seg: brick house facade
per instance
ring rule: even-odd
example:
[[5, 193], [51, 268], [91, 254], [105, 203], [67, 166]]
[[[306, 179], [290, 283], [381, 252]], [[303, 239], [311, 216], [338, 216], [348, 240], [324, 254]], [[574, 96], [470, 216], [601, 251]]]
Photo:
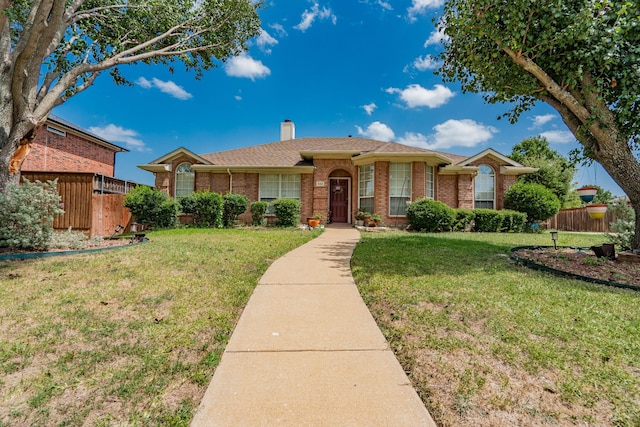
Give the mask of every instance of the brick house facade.
[[[478, 206], [502, 209], [505, 191], [516, 181], [519, 175], [532, 172], [537, 169], [525, 167], [491, 149], [469, 157], [412, 147], [401, 144], [361, 138], [295, 138], [295, 129], [292, 122], [286, 121], [281, 124], [281, 140], [277, 142], [215, 153], [198, 155], [184, 148], [179, 148], [139, 168], [155, 173], [155, 185], [170, 195], [179, 196], [192, 191], [207, 190], [223, 194], [228, 192], [244, 194], [252, 201], [289, 197], [298, 198], [302, 204], [302, 219], [318, 214], [331, 215], [332, 221], [338, 223], [352, 223], [358, 210], [365, 209], [381, 216], [384, 223], [391, 225], [406, 225], [406, 217], [404, 213], [407, 202], [426, 197], [441, 201], [454, 208], [473, 208]], [[247, 212], [242, 219], [249, 221], [251, 216]]]

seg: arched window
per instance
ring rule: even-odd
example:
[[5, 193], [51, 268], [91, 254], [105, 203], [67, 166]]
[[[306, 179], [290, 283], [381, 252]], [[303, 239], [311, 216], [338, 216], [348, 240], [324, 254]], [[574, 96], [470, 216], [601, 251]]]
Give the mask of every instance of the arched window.
[[190, 195], [194, 190], [195, 174], [190, 163], [182, 163], [176, 168], [175, 179], [175, 198], [186, 196]]
[[495, 172], [489, 165], [483, 164], [479, 166], [478, 174], [475, 178], [474, 186], [475, 188], [475, 194], [474, 207], [478, 208], [495, 209]]

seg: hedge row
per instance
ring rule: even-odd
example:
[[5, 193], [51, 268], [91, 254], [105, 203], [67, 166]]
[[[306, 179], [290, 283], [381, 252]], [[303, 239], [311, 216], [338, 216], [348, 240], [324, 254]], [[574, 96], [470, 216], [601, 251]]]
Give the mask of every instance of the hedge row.
[[527, 217], [525, 213], [508, 210], [472, 209], [454, 209], [441, 202], [428, 199], [419, 199], [407, 206], [407, 217], [411, 228], [418, 231], [432, 232], [455, 231], [498, 232], [520, 232], [524, 230]]

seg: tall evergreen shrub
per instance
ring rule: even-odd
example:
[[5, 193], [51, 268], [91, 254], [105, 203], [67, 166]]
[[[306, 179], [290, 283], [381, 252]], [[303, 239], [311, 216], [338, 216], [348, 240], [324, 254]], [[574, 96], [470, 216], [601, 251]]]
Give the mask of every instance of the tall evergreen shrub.
[[289, 227], [296, 226], [300, 223], [301, 207], [301, 203], [298, 199], [281, 198], [271, 202], [274, 209], [274, 213], [277, 219], [276, 225], [283, 227]]

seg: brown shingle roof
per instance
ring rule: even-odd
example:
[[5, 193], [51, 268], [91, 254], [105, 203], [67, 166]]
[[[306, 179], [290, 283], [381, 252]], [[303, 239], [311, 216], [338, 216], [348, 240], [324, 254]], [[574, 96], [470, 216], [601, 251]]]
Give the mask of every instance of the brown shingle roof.
[[400, 154], [438, 154], [450, 159], [455, 164], [467, 158], [467, 157], [413, 147], [393, 142], [386, 142], [362, 138], [310, 138], [301, 138], [212, 153], [200, 155], [214, 165], [227, 166], [296, 166], [309, 164], [301, 157], [300, 152], [345, 151], [352, 151], [361, 154], [369, 153]]

